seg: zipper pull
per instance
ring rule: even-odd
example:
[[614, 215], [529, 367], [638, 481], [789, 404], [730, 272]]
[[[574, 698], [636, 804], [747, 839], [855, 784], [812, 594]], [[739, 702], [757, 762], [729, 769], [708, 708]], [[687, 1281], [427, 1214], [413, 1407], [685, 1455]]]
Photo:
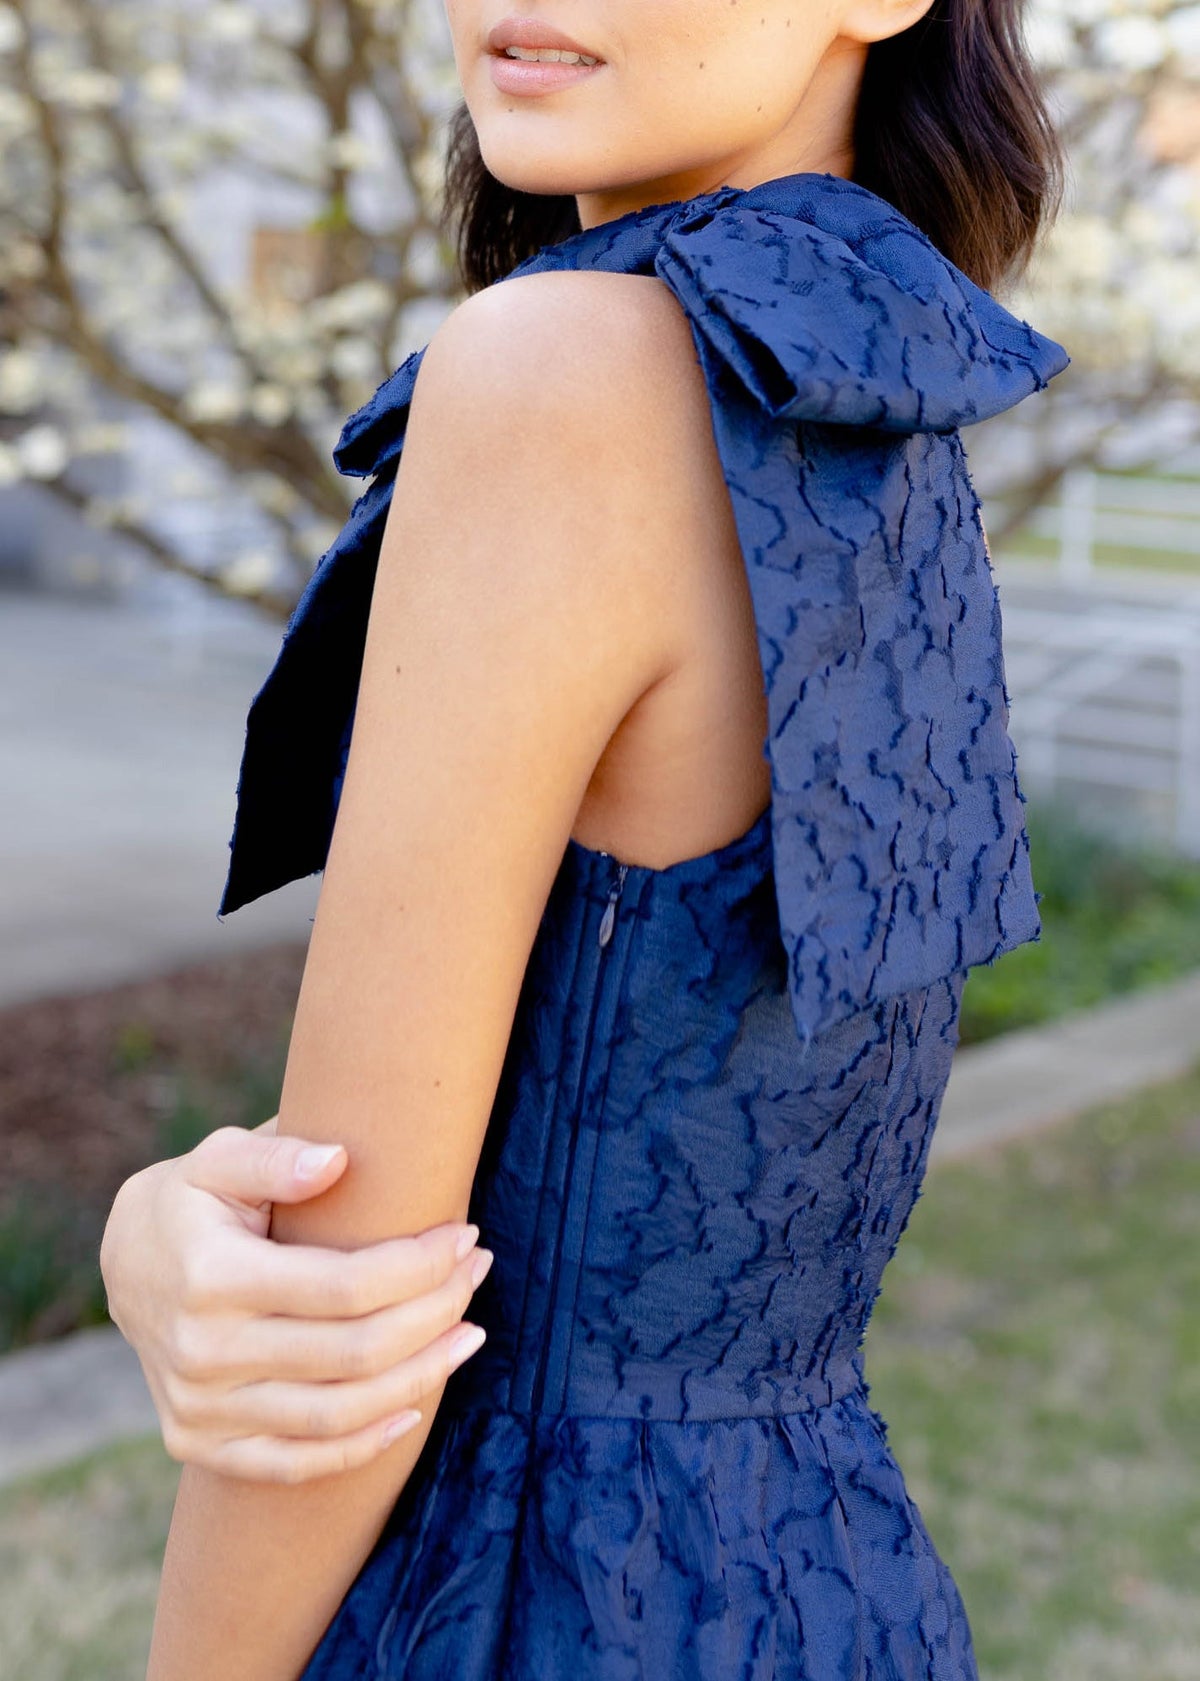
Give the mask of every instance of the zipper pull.
[[616, 905], [624, 885], [629, 866], [625, 864], [619, 864], [617, 878], [609, 890], [608, 901], [600, 925], [598, 939], [599, 948], [603, 948], [608, 944], [612, 934], [615, 920]]

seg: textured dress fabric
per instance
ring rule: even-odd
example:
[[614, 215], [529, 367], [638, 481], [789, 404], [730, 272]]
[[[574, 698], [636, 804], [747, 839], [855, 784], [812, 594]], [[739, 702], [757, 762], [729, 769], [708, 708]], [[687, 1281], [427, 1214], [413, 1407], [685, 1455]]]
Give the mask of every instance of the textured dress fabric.
[[[966, 973], [1040, 932], [1005, 692], [999, 603], [958, 428], [1012, 406], [1063, 369], [1067, 355], [976, 287], [890, 205], [842, 177], [802, 174], [638, 210], [545, 247], [513, 274], [574, 268], [658, 275], [689, 319], [751, 588], [766, 693], [771, 801], [748, 831], [728, 845], [657, 871], [569, 841], [531, 951], [469, 1208], [496, 1260], [470, 1310], [489, 1338], [450, 1379], [420, 1460], [303, 1674], [309, 1681], [975, 1681], [968, 1619], [868, 1401], [861, 1344], [884, 1271], [916, 1200], [953, 1055]], [[249, 715], [222, 914], [325, 863], [347, 759], [376, 563], [423, 351], [415, 352], [346, 424], [334, 455], [340, 471], [372, 479], [304, 592]]]

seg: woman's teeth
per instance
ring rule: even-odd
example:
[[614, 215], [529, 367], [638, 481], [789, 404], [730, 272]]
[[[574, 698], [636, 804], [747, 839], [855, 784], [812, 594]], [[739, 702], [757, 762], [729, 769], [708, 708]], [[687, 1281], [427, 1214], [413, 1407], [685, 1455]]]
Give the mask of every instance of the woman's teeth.
[[507, 47], [504, 56], [532, 61], [546, 62], [581, 63], [587, 65], [593, 65], [599, 62], [597, 58], [582, 54], [554, 49], [529, 49], [517, 47]]

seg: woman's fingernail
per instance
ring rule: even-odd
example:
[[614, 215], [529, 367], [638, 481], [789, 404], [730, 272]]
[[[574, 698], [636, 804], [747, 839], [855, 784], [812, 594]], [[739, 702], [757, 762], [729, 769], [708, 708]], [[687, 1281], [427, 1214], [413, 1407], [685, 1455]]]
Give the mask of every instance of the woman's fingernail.
[[385, 1425], [381, 1435], [381, 1444], [386, 1446], [420, 1422], [423, 1415], [418, 1411], [410, 1410], [393, 1418]]
[[480, 1234], [478, 1226], [473, 1224], [465, 1227], [460, 1233], [456, 1242], [456, 1259], [461, 1261], [477, 1241]]
[[316, 1177], [333, 1159], [342, 1147], [338, 1144], [321, 1146], [309, 1146], [300, 1151], [295, 1160], [295, 1172], [298, 1177], [305, 1178]]
[[481, 1347], [487, 1335], [483, 1327], [472, 1325], [463, 1328], [450, 1342], [450, 1369], [456, 1368]]
[[486, 1249], [479, 1249], [474, 1257], [471, 1270], [472, 1288], [477, 1289], [490, 1269], [494, 1259], [494, 1253]]

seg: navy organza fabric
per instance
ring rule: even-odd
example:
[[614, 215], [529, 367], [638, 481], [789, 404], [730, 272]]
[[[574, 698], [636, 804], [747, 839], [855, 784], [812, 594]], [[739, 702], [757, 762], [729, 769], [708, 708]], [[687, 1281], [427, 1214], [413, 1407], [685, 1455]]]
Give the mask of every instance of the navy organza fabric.
[[[966, 971], [1040, 931], [1008, 722], [998, 601], [957, 428], [1016, 403], [1063, 368], [1066, 354], [975, 287], [888, 204], [842, 178], [804, 174], [637, 211], [548, 247], [514, 272], [580, 267], [660, 275], [688, 313], [752, 591], [768, 705], [772, 801], [745, 835], [714, 852], [654, 871], [569, 842], [531, 953], [469, 1210], [497, 1259], [469, 1314], [489, 1331], [484, 1348], [451, 1378], [421, 1458], [375, 1547], [306, 1668], [302, 1681], [785, 1681], [974, 1681], [968, 1621], [867, 1399], [860, 1345], [881, 1278], [918, 1193], [953, 1053]], [[373, 480], [305, 591], [249, 715], [229, 873], [219, 914], [324, 864], [346, 763], [376, 560], [421, 357], [417, 351], [347, 423], [334, 456], [340, 470]]]

